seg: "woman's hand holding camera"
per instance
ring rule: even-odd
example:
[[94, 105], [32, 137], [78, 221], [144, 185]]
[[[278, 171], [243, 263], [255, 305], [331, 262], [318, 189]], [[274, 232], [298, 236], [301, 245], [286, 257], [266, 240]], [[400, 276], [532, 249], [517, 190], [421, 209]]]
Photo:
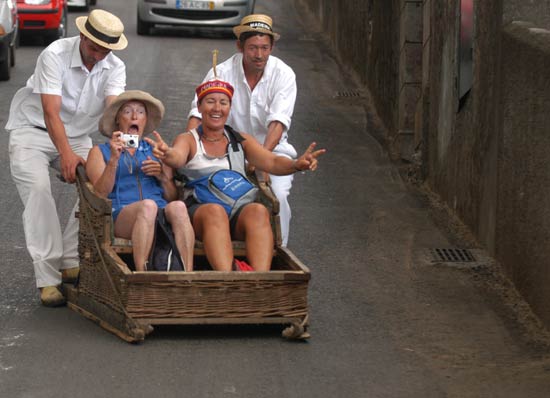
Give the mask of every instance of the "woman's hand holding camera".
[[113, 132], [112, 137], [110, 141], [111, 157], [112, 158], [118, 162], [118, 158], [119, 159], [121, 154], [125, 147], [125, 143], [121, 138], [123, 133], [120, 131], [117, 131]]

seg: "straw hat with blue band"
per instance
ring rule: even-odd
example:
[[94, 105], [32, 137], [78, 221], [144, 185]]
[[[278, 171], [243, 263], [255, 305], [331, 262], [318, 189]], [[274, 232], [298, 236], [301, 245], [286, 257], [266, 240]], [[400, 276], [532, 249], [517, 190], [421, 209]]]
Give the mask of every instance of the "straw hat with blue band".
[[120, 19], [114, 15], [106, 11], [99, 9], [95, 9], [90, 12], [89, 16], [81, 16], [76, 19], [76, 25], [80, 32], [95, 43], [105, 48], [112, 50], [121, 50], [127, 47], [128, 41], [123, 33], [124, 29], [124, 26]]
[[280, 36], [279, 34], [274, 32], [272, 28], [272, 18], [266, 15], [262, 14], [252, 14], [246, 16], [241, 20], [240, 25], [234, 27], [233, 30], [234, 34], [239, 38], [242, 33], [249, 32], [254, 32], [264, 34], [271, 35], [275, 41], [279, 40]]

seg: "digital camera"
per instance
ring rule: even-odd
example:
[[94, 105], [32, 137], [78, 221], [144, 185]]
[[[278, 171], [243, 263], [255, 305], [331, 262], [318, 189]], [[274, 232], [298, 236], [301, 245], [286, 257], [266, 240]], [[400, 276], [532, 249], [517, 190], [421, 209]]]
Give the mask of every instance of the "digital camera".
[[139, 135], [125, 134], [121, 134], [121, 138], [127, 148], [138, 148], [139, 144]]

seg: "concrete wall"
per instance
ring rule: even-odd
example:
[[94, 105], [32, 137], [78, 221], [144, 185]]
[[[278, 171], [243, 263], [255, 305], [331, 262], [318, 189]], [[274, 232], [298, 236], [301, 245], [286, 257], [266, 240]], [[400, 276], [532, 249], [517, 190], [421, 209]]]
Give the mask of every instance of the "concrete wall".
[[522, 23], [512, 23], [504, 29], [502, 50], [506, 60], [503, 64], [502, 95], [503, 126], [499, 152], [498, 218], [496, 233], [496, 256], [501, 262], [522, 294], [546, 324], [550, 325], [550, 171], [549, 163], [550, 129], [550, 31], [538, 28], [534, 25]]
[[457, 89], [458, 67], [458, 56], [459, 0], [440, 2], [431, 0], [430, 5], [431, 42], [430, 46], [429, 71], [423, 83], [429, 87], [428, 121], [424, 126], [425, 130], [421, 134], [425, 139], [426, 162], [425, 169], [428, 183], [455, 211], [489, 249], [494, 252], [494, 239], [496, 203], [496, 160], [498, 133], [500, 126], [499, 108], [500, 50], [501, 9], [498, 1], [475, 2], [473, 87], [460, 108]]
[[[458, 1], [436, 2], [431, 0], [431, 44], [427, 90], [429, 97], [428, 114], [429, 122], [422, 133], [426, 138], [426, 177], [429, 184], [455, 211], [503, 266], [518, 289], [545, 324], [550, 328], [550, 244], [550, 203], [544, 200], [550, 196], [550, 170], [547, 159], [550, 146], [550, 71], [550, 33], [532, 25], [513, 24], [503, 29], [503, 21], [512, 18], [527, 19], [535, 16], [530, 13], [522, 13], [523, 5], [516, 1], [477, 1], [475, 8], [474, 76], [472, 89], [462, 108], [458, 109], [458, 98], [456, 90], [457, 52], [453, 45], [456, 39]], [[544, 21], [548, 11], [541, 12], [540, 21]]]

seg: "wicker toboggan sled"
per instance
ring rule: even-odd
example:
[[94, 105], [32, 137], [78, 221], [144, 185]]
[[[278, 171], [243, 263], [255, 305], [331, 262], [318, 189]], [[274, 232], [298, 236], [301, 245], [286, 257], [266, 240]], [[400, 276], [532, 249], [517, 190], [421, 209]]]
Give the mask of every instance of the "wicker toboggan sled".
[[[285, 338], [307, 339], [308, 309], [307, 297], [310, 272], [288, 249], [281, 247], [279, 243], [275, 245], [271, 272], [220, 272], [200, 269], [192, 272], [134, 272], [124, 260], [131, 257], [131, 242], [112, 238], [111, 202], [95, 195], [82, 166], [77, 169], [77, 183], [80, 201], [79, 219], [80, 223], [79, 241], [80, 273], [78, 282], [74, 285], [64, 285], [69, 307], [96, 322], [102, 327], [129, 342], [139, 342], [152, 331], [154, 325], [175, 324], [278, 324], [287, 326], [282, 333]], [[260, 183], [263, 200], [269, 202], [272, 210], [276, 240], [280, 242], [278, 222], [278, 204], [265, 183]], [[195, 263], [206, 263], [201, 243], [197, 242], [195, 249]], [[244, 247], [242, 242], [234, 242], [235, 256], [244, 256]]]

